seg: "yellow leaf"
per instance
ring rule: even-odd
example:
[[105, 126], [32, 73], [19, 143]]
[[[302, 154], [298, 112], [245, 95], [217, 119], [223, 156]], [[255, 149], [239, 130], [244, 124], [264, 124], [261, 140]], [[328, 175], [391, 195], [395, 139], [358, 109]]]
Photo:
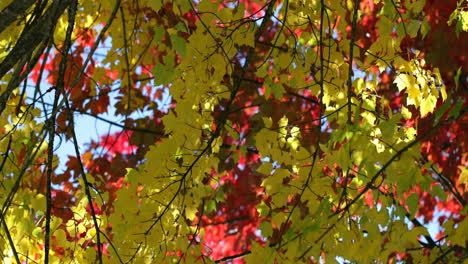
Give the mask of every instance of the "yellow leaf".
[[146, 4], [149, 6], [147, 7], [149, 7], [155, 11], [159, 11], [161, 9], [163, 2], [162, 4], [162, 0], [148, 0]]
[[264, 124], [266, 128], [271, 128], [272, 124], [272, 118], [270, 117], [262, 117]]
[[212, 146], [212, 153], [218, 153], [222, 144], [223, 141], [222, 137], [218, 137], [213, 141]]
[[187, 218], [188, 219], [192, 220], [194, 219], [196, 214], [198, 210], [196, 208], [192, 207], [187, 207], [185, 210], [185, 214]]
[[271, 223], [267, 221], [260, 223], [260, 228], [262, 232], [262, 236], [265, 237], [270, 237], [273, 233], [273, 229]]
[[429, 95], [428, 97], [423, 100], [422, 100], [421, 104], [420, 109], [421, 114], [423, 117], [434, 110], [437, 102], [437, 98], [433, 95]]
[[288, 122], [288, 118], [285, 116], [284, 116], [279, 120], [278, 124], [280, 127], [284, 127], [287, 126]]
[[465, 188], [468, 188], [468, 172], [468, 168], [467, 168], [463, 166], [459, 166], [460, 170], [461, 168], [461, 173], [459, 179], [459, 183], [461, 184], [465, 184], [467, 187]]
[[57, 244], [59, 245], [63, 245], [67, 242], [66, 237], [66, 236], [65, 232], [61, 229], [58, 229], [53, 233], [55, 237], [57, 240]]
[[31, 200], [31, 206], [36, 210], [45, 211], [46, 207], [46, 201], [45, 196], [41, 194], [36, 194]]
[[267, 175], [268, 175], [272, 172], [273, 168], [272, 164], [268, 162], [264, 162], [257, 170], [257, 172]]
[[406, 119], [411, 119], [412, 115], [411, 113], [406, 107], [402, 106], [402, 112], [401, 110], [402, 116]]
[[460, 18], [462, 25], [462, 30], [464, 31], [468, 31], [468, 11], [461, 11], [460, 14]]

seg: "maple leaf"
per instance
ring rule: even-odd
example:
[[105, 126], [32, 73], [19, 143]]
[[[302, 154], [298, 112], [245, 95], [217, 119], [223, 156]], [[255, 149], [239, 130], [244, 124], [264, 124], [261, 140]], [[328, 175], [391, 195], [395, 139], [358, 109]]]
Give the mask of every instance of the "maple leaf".
[[[257, 0], [225, 1], [113, 1], [65, 0], [32, 7], [33, 1], [0, 1], [0, 152], [2, 219], [2, 237], [9, 238], [2, 245], [2, 262], [87, 263], [222, 263], [311, 263], [343, 261], [356, 263], [441, 261], [449, 263], [462, 262], [466, 250], [465, 225], [467, 188], [466, 163], [466, 73], [467, 12], [458, 1], [411, 0], [397, 7], [392, 1], [279, 1]], [[435, 239], [428, 234], [430, 222], [438, 223]], [[108, 130], [94, 139], [87, 138], [89, 132]], [[81, 114], [100, 122], [80, 121]]]

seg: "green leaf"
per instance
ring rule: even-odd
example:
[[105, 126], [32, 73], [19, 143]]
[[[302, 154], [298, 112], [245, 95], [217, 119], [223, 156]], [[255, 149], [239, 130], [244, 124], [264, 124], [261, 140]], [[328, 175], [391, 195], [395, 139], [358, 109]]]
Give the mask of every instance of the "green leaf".
[[451, 100], [447, 100], [435, 113], [435, 122], [439, 122], [440, 118], [452, 105], [453, 104], [449, 101]]
[[156, 64], [151, 70], [154, 76], [154, 80], [153, 81], [155, 86], [168, 84], [172, 82], [178, 74], [177, 71], [171, 70], [173, 71], [168, 71], [166, 66], [162, 64]]
[[417, 194], [413, 193], [407, 199], [406, 203], [408, 206], [411, 215], [414, 215], [417, 209], [418, 209], [419, 203], [419, 198]]
[[270, 222], [265, 221], [260, 224], [260, 229], [262, 232], [262, 236], [265, 237], [271, 237], [272, 233], [273, 235], [273, 230], [272, 226]]
[[256, 207], [260, 217], [264, 217], [268, 215], [270, 211], [270, 208], [263, 202], [256, 206]]
[[317, 232], [319, 231], [321, 226], [320, 222], [314, 222], [314, 223], [310, 225], [303, 229], [302, 233], [306, 234], [312, 232]]
[[206, 200], [205, 207], [205, 212], [208, 213], [212, 212], [216, 210], [216, 202], [213, 200], [208, 200], [207, 202]]
[[461, 109], [463, 105], [463, 100], [458, 100], [460, 101], [457, 101], [454, 107], [449, 113], [449, 117], [452, 118], [457, 118], [460, 114]]
[[[134, 169], [130, 168], [126, 168], [127, 172], [125, 179], [126, 182], [131, 183], [136, 183], [136, 182], [138, 178], [138, 172]], [[91, 178], [93, 177], [88, 177]]]
[[423, 38], [424, 39], [429, 32], [431, 28], [429, 22], [425, 19], [424, 19], [421, 25], [420, 31]]
[[170, 55], [165, 56], [163, 59], [166, 70], [167, 69], [173, 68], [175, 65], [175, 56], [172, 54], [168, 54]]
[[271, 86], [271, 94], [273, 94], [275, 98], [279, 100], [280, 99], [282, 98], [285, 91], [283, 87], [280, 83], [272, 83]]
[[447, 23], [449, 26], [452, 25], [454, 19], [455, 20], [458, 16], [458, 12], [459, 14], [458, 8], [454, 10], [451, 14], [447, 22]]
[[179, 31], [182, 32], [186, 32], [186, 28], [185, 24], [184, 24], [180, 22], [174, 27]]
[[225, 197], [224, 194], [225, 194], [222, 190], [218, 190], [216, 193], [216, 197], [215, 198], [216, 202], [221, 202], [225, 201]]
[[447, 196], [446, 192], [443, 189], [440, 184], [435, 184], [437, 185], [433, 185], [432, 188], [431, 193], [436, 196], [442, 200], [446, 200]]
[[395, 9], [392, 4], [391, 0], [385, 0], [384, 3], [382, 10], [383, 15], [385, 15], [387, 17], [392, 17], [394, 16], [396, 12]]
[[416, 37], [417, 33], [418, 32], [421, 25], [421, 22], [417, 20], [411, 20], [407, 27], [407, 32], [412, 38]]
[[37, 227], [32, 231], [32, 235], [37, 238], [41, 238], [40, 237], [42, 233], [42, 228], [38, 227]]
[[158, 26], [155, 27], [154, 37], [154, 41], [157, 43], [161, 42], [163, 38], [166, 33], [165, 29], [163, 27], [158, 25]]
[[455, 32], [458, 39], [459, 37], [459, 35], [462, 30], [463, 26], [463, 23], [461, 19], [459, 20], [458, 20], [455, 27]]
[[283, 235], [285, 236], [283, 236], [286, 241], [288, 241], [294, 237], [295, 235], [296, 237], [296, 235], [293, 229], [291, 228], [286, 232], [287, 233]]
[[462, 67], [459, 67], [454, 77], [455, 85], [456, 85], [456, 89], [457, 91], [460, 83], [460, 79]]
[[411, 2], [413, 3], [409, 4], [409, 8], [412, 12], [416, 14], [420, 13], [423, 9], [426, 2], [425, 0], [416, 0]]
[[176, 51], [178, 52], [180, 56], [185, 57], [186, 55], [186, 40], [176, 35], [171, 35], [171, 42]]

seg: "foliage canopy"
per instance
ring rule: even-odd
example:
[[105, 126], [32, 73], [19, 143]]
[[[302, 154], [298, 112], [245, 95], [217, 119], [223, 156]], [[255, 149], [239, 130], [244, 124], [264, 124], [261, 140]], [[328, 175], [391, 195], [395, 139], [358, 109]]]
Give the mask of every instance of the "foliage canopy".
[[[282, 1], [249, 0], [227, 1], [106, 0], [18, 1], [0, 1], [0, 203], [0, 256], [3, 263], [330, 263], [461, 263], [468, 258], [466, 208], [468, 181], [467, 158], [467, 95], [468, 61], [464, 44], [468, 43], [468, 8], [465, 1], [407, 0], [296, 0]], [[77, 135], [92, 125], [74, 121], [84, 115], [110, 130], [88, 143]], [[56, 155], [64, 142], [73, 145], [73, 154]]]

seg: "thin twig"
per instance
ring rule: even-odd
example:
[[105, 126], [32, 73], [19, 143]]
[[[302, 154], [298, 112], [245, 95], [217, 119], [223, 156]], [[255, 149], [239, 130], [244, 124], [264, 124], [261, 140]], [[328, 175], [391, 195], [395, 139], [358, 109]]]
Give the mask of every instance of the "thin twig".
[[355, 38], [355, 34], [357, 26], [356, 24], [357, 22], [357, 16], [359, 4], [360, 0], [355, 0], [354, 5], [354, 11], [352, 23], [351, 36], [350, 44], [349, 49], [349, 64], [348, 73], [347, 88], [348, 110], [348, 125], [352, 125], [352, 112], [351, 108], [352, 106], [351, 102], [353, 94], [352, 89], [352, 85], [353, 69], [354, 47]]
[[[4, 231], [7, 236], [7, 238], [16, 261], [19, 264], [21, 263], [19, 259], [18, 253], [14, 244], [14, 242], [5, 219], [3, 214], [0, 210], [0, 220], [2, 223], [4, 230]], [[4, 170], [3, 169], [6, 163], [7, 157], [8, 157], [11, 146], [12, 140], [12, 136], [10, 136], [6, 151], [4, 153], [4, 158], [0, 166], [0, 172]]]
[[[83, 188], [85, 189], [85, 193], [87, 198], [91, 213], [91, 214], [96, 232], [96, 236], [98, 252], [98, 260], [100, 264], [104, 263], [103, 262], [102, 257], [102, 246], [100, 236], [101, 234], [95, 210], [92, 196], [90, 190], [90, 184], [87, 177], [81, 157], [78, 141], [76, 135], [73, 117], [73, 115], [69, 115], [69, 121], [75, 153], [79, 165], [80, 171], [84, 184]], [[70, 105], [68, 100], [65, 96], [65, 104], [67, 109], [70, 109]], [[70, 114], [70, 110], [69, 111]]]

